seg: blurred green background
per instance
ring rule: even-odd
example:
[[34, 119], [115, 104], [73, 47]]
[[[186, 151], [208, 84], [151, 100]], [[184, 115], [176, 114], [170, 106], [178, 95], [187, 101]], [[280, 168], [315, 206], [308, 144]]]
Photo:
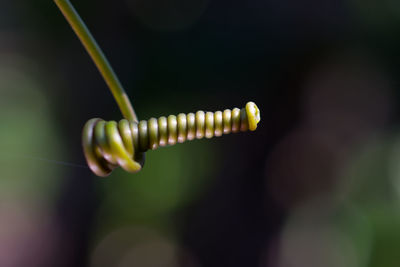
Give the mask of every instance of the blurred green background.
[[119, 120], [121, 115], [113, 98], [95, 67], [53, 1], [23, 1], [1, 0], [0, 18], [0, 266], [7, 266], [178, 267], [246, 266], [265, 267], [395, 267], [400, 266], [400, 133], [399, 126], [400, 88], [400, 2], [393, 0], [375, 1], [347, 0], [255, 0], [243, 1], [221, 0], [172, 0], [72, 1], [109, 58], [131, 99], [140, 119], [200, 110], [212, 111], [241, 106], [252, 99], [260, 107], [262, 120], [256, 132], [229, 135], [209, 140], [200, 140], [148, 152], [143, 172], [133, 175], [119, 169], [106, 179], [95, 177], [86, 166], [80, 143], [82, 127], [89, 118], [100, 117], [107, 120]]

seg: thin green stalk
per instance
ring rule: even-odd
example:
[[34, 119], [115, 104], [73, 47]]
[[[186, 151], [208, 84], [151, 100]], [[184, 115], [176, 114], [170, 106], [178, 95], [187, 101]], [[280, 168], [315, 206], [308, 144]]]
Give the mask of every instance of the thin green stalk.
[[127, 120], [134, 121], [138, 121], [137, 117], [129, 99], [120, 82], [107, 59], [87, 27], [69, 0], [54, 0], [54, 1], [63, 14], [91, 57], [104, 79], [112, 93], [123, 115]]

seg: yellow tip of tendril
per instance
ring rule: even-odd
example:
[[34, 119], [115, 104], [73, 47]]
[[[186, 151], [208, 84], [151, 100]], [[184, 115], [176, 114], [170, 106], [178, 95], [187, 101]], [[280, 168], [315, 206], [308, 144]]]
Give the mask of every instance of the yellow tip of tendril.
[[260, 111], [254, 102], [248, 102], [246, 105], [246, 112], [248, 119], [249, 126], [249, 130], [254, 131], [256, 130], [257, 126], [257, 125], [260, 121], [261, 117], [260, 116]]

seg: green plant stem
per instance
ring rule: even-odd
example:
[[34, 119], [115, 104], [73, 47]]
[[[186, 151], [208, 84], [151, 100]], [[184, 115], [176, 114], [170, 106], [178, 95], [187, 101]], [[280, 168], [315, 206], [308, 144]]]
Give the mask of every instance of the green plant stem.
[[89, 54], [100, 72], [112, 93], [123, 115], [127, 120], [134, 121], [138, 121], [137, 117], [129, 99], [120, 82], [107, 59], [87, 27], [69, 0], [54, 0], [54, 1], [63, 14]]

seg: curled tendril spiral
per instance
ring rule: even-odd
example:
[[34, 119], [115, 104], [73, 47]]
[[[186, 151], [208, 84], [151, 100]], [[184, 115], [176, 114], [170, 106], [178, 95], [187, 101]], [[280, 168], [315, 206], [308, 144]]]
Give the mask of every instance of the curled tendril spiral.
[[144, 162], [144, 152], [150, 149], [154, 150], [159, 147], [185, 142], [187, 140], [200, 139], [204, 137], [209, 138], [226, 134], [249, 130], [253, 131], [257, 128], [257, 124], [260, 120], [260, 112], [256, 105], [252, 102], [248, 102], [244, 108], [240, 109], [237, 108], [214, 112], [207, 112], [199, 111], [195, 113], [172, 115], [166, 117], [152, 118], [147, 121], [134, 122], [124, 119], [119, 122], [111, 121], [106, 121], [97, 118], [89, 120], [86, 124], [83, 131], [83, 147], [88, 164], [91, 170], [98, 176], [106, 176], [110, 174], [113, 169], [119, 166], [129, 172], [136, 173], [142, 169]]
[[119, 80], [93, 36], [69, 0], [54, 0], [68, 22], [79, 38], [109, 87], [125, 119], [119, 122], [111, 121], [107, 122], [98, 118], [89, 120], [84, 127], [82, 140], [85, 156], [90, 169], [99, 176], [108, 176], [114, 168], [120, 166], [127, 171], [134, 173], [142, 169], [144, 162], [144, 155], [147, 150], [183, 142], [187, 140], [207, 138], [240, 131], [255, 130], [260, 119], [260, 112], [256, 105], [252, 102], [247, 103], [244, 109], [235, 108], [231, 110], [208, 112], [199, 111], [195, 113], [172, 115], [168, 117], [152, 118], [150, 120], [137, 122], [137, 117], [130, 101]]

